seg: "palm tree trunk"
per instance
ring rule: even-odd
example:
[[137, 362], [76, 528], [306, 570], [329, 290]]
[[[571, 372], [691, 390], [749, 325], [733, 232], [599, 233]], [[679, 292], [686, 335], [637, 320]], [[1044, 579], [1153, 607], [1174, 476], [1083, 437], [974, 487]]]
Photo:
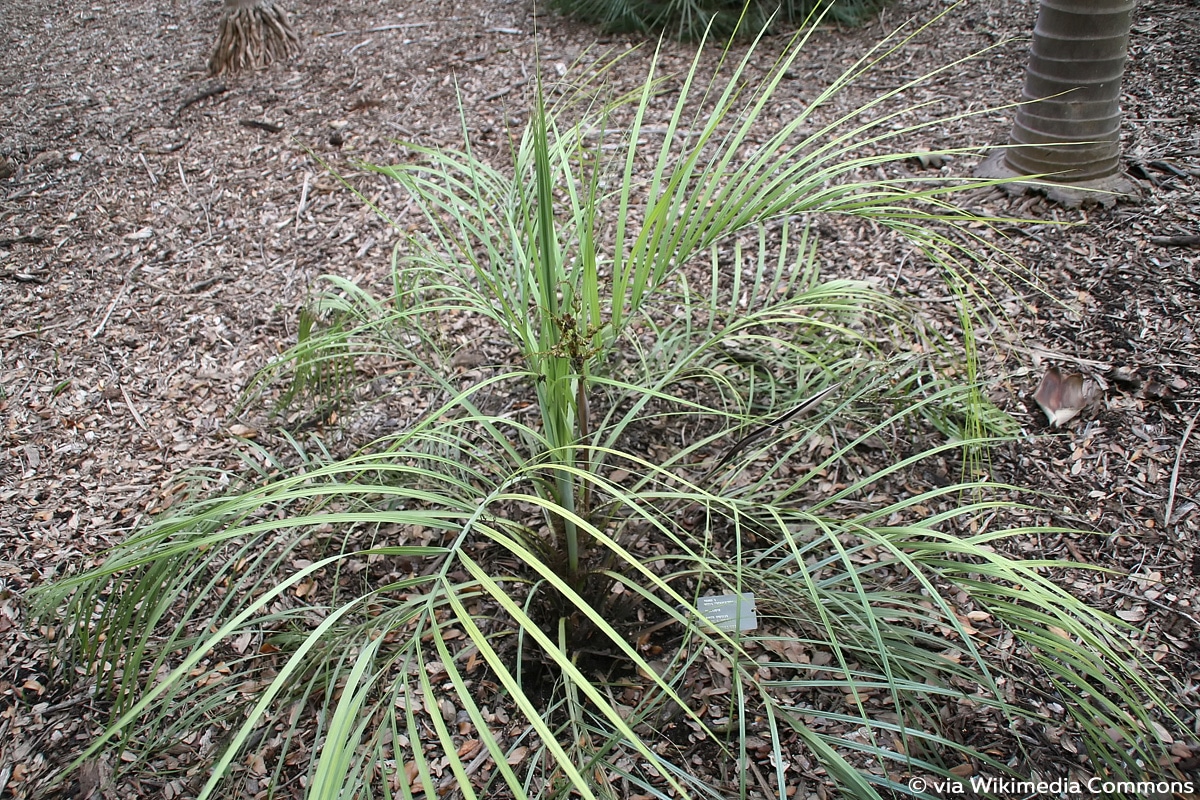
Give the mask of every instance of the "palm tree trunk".
[[994, 154], [978, 170], [986, 177], [1013, 177], [1040, 175], [1048, 184], [1036, 186], [1054, 199], [1074, 206], [1088, 199], [1111, 205], [1119, 195], [1129, 193], [1133, 186], [1121, 175], [1120, 158], [1121, 89], [1135, 0], [1041, 0], [1019, 108], [1008, 147]]
[[289, 23], [285, 12], [269, 0], [225, 0], [218, 40], [209, 61], [209, 72], [214, 75], [229, 71], [264, 67], [277, 58], [284, 59], [299, 50], [299, 38]]

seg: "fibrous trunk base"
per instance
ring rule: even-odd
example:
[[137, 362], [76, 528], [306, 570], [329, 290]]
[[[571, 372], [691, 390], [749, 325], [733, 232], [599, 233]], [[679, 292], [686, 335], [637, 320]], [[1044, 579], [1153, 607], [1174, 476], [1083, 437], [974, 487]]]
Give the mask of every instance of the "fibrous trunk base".
[[243, 0], [232, 4], [227, 2], [221, 21], [218, 41], [209, 61], [209, 72], [214, 75], [235, 71], [264, 67], [276, 59], [286, 58], [299, 50], [299, 38], [288, 21], [285, 12], [268, 0], [260, 0], [251, 4]]
[[1019, 172], [1008, 163], [1006, 149], [1002, 148], [995, 151], [975, 169], [975, 173], [978, 177], [1005, 180], [1001, 187], [1012, 195], [1033, 191], [1043, 193], [1051, 200], [1069, 208], [1076, 208], [1084, 204], [1093, 203], [1108, 207], [1114, 206], [1118, 200], [1134, 197], [1134, 187], [1131, 181], [1119, 172], [1098, 179], [1068, 183], [1050, 182], [1050, 179], [1031, 179], [1027, 174]]

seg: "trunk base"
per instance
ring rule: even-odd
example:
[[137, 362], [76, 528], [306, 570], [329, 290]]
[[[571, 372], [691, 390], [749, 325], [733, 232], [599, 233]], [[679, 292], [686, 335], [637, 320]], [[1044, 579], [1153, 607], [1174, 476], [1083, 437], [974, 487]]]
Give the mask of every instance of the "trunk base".
[[1106, 208], [1112, 208], [1117, 202], [1134, 199], [1136, 195], [1134, 184], [1120, 172], [1102, 178], [1071, 183], [1055, 182], [1049, 178], [1031, 178], [1013, 169], [1006, 161], [1006, 149], [1001, 148], [994, 151], [975, 168], [976, 177], [1005, 180], [999, 186], [1010, 195], [1018, 195], [1031, 192], [1041, 192], [1049, 199], [1069, 208], [1076, 208], [1086, 204], [1098, 204]]
[[299, 38], [288, 21], [285, 12], [269, 1], [256, 3], [251, 7], [227, 8], [221, 19], [218, 40], [209, 61], [209, 73], [215, 76], [223, 73], [265, 67], [276, 59], [284, 59], [299, 51]]

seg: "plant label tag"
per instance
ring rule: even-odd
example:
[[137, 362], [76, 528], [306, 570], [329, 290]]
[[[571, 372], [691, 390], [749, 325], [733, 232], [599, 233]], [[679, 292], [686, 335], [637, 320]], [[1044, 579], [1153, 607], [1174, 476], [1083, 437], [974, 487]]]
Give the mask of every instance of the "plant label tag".
[[758, 627], [754, 595], [750, 593], [700, 597], [696, 609], [706, 623], [715, 629], [728, 632], [739, 631], [752, 631]]

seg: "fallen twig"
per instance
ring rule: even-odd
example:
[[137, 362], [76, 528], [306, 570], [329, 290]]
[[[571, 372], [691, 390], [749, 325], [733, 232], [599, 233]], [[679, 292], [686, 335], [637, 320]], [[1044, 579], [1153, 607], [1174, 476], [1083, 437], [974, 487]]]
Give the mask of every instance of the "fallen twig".
[[106, 326], [116, 306], [124, 296], [129, 288], [139, 267], [140, 266], [136, 265], [127, 272], [118, 292], [109, 305], [103, 318], [99, 324], [88, 337], [95, 340], [102, 332]]
[[278, 125], [264, 121], [248, 119], [242, 119], [238, 123], [245, 127], [261, 129], [270, 133], [277, 133], [283, 130], [283, 126]]
[[63, 322], [50, 325], [41, 326], [35, 329], [31, 329], [12, 332], [5, 335], [2, 339], [9, 340], [19, 338], [24, 336], [37, 335], [45, 331], [69, 326], [73, 327], [77, 325], [76, 320], [69, 320]]
[[1171, 475], [1167, 500], [1162, 521], [1165, 528], [1171, 525], [1171, 520], [1182, 458], [1187, 442], [1200, 414], [1198, 409], [1189, 422], [1181, 438]]
[[[480, 768], [481, 765], [491, 757], [490, 751], [486, 747], [481, 750], [465, 768], [462, 774], [468, 777]], [[438, 787], [439, 793], [448, 793], [451, 788], [458, 784], [459, 778], [457, 774], [451, 774], [443, 778]]]
[[200, 93], [185, 100], [178, 110], [177, 114], [181, 113], [191, 105], [207, 98], [221, 94], [228, 90], [224, 84], [218, 84], [201, 91]]
[[1002, 347], [1034, 357], [1046, 360], [1057, 360], [1069, 362], [1095, 369], [1103, 372], [1107, 372], [1113, 369], [1113, 363], [1084, 358], [1057, 351], [1053, 351], [1038, 347], [1030, 347], [1021, 345], [1008, 341], [995, 342], [990, 338], [983, 336], [978, 336], [978, 341], [984, 344]]
[[373, 39], [369, 38], [350, 48], [344, 53], [348, 56], [353, 55], [357, 50], [370, 44], [373, 42]]
[[148, 428], [141, 416], [135, 407], [127, 391], [124, 386], [120, 386], [120, 390], [127, 406], [131, 412], [135, 421], [143, 430], [148, 431]]
[[11, 238], [0, 238], [0, 247], [21, 243], [43, 243], [45, 238], [38, 235], [24, 235]]
[[435, 23], [429, 22], [421, 22], [417, 23], [410, 23], [396, 24], [381, 26], [360, 30], [347, 30], [331, 32], [326, 34], [320, 34], [324, 38], [331, 38], [344, 36], [354, 34], [361, 34], [428, 27], [432, 26]]
[[310, 184], [310, 176], [307, 172], [304, 177], [304, 181], [301, 195], [298, 207], [296, 213], [296, 226], [300, 224], [301, 218], [306, 208]]
[[1200, 235], [1177, 235], [1173, 236], [1151, 236], [1149, 239], [1152, 244], [1163, 246], [1188, 246], [1200, 244]]
[[144, 153], [139, 152], [139, 157], [148, 174], [153, 186], [158, 184], [158, 180], [152, 171], [144, 154]]
[[483, 100], [486, 102], [501, 98], [509, 94], [513, 91], [525, 85], [529, 81], [523, 80], [494, 92], [484, 97]]
[[828, 395], [839, 387], [841, 383], [835, 383], [804, 400], [789, 410], [764, 423], [743, 437], [732, 446], [714, 466], [707, 471], [697, 484], [703, 487], [715, 473], [734, 459], [741, 452], [752, 443], [771, 432], [780, 429], [792, 419], [810, 410], [816, 406]]
[[1191, 177], [1189, 172], [1174, 165], [1168, 162], [1159, 160], [1149, 162], [1149, 166], [1185, 179]]
[[194, 294], [202, 291], [224, 280], [224, 276], [214, 276], [209, 278], [199, 281], [186, 288], [182, 294]]
[[85, 695], [39, 709], [38, 713], [45, 715], [70, 708], [90, 701], [94, 698], [88, 695]]
[[43, 271], [39, 273], [32, 272], [13, 271], [11, 272], [0, 273], [0, 278], [10, 278], [15, 281], [22, 283], [31, 283], [44, 284], [48, 282], [48, 277], [45, 277], [47, 271]]

